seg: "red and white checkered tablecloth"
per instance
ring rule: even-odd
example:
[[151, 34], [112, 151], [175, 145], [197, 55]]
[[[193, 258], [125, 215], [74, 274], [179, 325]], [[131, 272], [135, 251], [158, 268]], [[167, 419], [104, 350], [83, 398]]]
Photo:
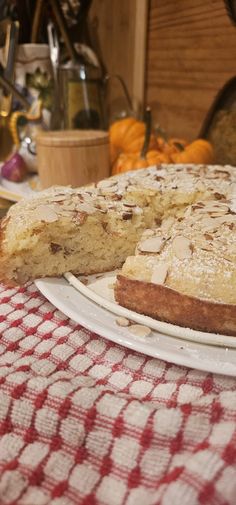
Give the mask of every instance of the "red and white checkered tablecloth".
[[38, 291], [34, 284], [18, 289], [0, 289], [0, 505], [188, 505], [236, 505], [236, 382], [233, 378], [196, 371], [147, 357], [118, 346], [79, 326], [54, 308]]

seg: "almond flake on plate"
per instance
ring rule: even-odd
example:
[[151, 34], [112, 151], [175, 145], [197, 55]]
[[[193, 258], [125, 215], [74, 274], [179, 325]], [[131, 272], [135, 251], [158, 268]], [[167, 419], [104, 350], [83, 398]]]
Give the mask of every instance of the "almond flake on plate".
[[142, 325], [136, 324], [134, 324], [128, 327], [129, 331], [134, 335], [138, 337], [146, 337], [150, 335], [152, 331], [149, 327]]
[[122, 317], [118, 317], [117, 319], [116, 317], [116, 323], [117, 325], [122, 327], [126, 327], [130, 326], [130, 321], [126, 318]]

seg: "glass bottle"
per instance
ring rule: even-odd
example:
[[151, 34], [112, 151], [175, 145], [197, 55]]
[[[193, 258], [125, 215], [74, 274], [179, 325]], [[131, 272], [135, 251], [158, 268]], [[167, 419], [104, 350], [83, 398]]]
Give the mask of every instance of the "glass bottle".
[[63, 123], [62, 127], [66, 129], [106, 129], [107, 125], [105, 105], [104, 84], [101, 68], [81, 60], [81, 62], [77, 62], [69, 61], [59, 67], [59, 80], [61, 104], [61, 116], [63, 119]]
[[69, 47], [70, 60], [60, 65], [59, 70], [60, 113], [62, 120], [61, 128], [68, 129], [87, 129], [104, 130], [108, 128], [110, 111], [108, 106], [107, 93], [111, 77], [118, 79], [120, 83], [129, 108], [132, 109], [131, 101], [125, 84], [121, 76], [117, 75], [108, 75], [102, 59], [101, 55], [97, 54], [97, 49], [91, 41], [88, 17], [88, 13], [91, 6], [92, 0], [80, 0], [80, 6], [77, 17], [76, 32], [72, 50], [69, 39], [73, 40], [72, 31], [65, 33], [65, 29], [63, 29], [64, 37], [67, 42], [67, 51]]

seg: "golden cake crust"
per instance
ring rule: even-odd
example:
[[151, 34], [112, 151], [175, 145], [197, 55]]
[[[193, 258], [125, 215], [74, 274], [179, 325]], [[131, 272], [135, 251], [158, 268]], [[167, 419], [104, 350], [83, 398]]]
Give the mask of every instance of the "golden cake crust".
[[232, 304], [217, 303], [191, 296], [185, 295], [165, 286], [132, 279], [118, 274], [115, 289], [115, 297], [119, 304], [129, 309], [134, 311], [168, 323], [201, 331], [236, 336], [236, 305]]

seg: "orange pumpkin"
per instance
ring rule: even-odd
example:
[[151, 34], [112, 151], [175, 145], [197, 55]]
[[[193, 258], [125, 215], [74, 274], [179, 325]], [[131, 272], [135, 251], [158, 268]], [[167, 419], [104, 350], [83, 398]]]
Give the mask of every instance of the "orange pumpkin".
[[[130, 117], [115, 121], [109, 128], [110, 148], [110, 159], [112, 167], [118, 157], [120, 153], [132, 153], [136, 152], [141, 151], [144, 142], [145, 134], [145, 123], [134, 118]], [[149, 144], [150, 149], [156, 147], [156, 141], [155, 136], [151, 133]]]
[[166, 164], [171, 163], [182, 163], [209, 164], [213, 162], [214, 158], [213, 147], [209, 142], [203, 139], [199, 139], [194, 141], [189, 145], [185, 139], [173, 138], [167, 140], [166, 136], [159, 133], [155, 138], [152, 132], [151, 125], [151, 109], [147, 107], [143, 122], [130, 117], [117, 121], [110, 126], [110, 150], [113, 175], [124, 172], [162, 163]]
[[197, 139], [190, 144], [185, 147], [183, 151], [177, 151], [170, 154], [171, 161], [175, 163], [180, 163], [187, 164], [185, 163], [204, 164], [211, 164], [214, 160], [214, 153], [212, 145], [207, 141], [203, 139]]
[[168, 140], [163, 137], [159, 136], [156, 138], [158, 149], [165, 153], [169, 156], [174, 153], [184, 150], [187, 145], [187, 141], [184, 139], [175, 138], [171, 138]]
[[146, 168], [146, 167], [163, 163], [170, 163], [170, 159], [167, 154], [161, 152], [157, 150], [151, 150], [147, 152], [146, 157], [141, 157], [140, 152], [132, 153], [121, 153], [113, 166], [112, 171], [112, 175], [118, 174], [124, 172], [131, 170], [134, 170], [142, 168]]

